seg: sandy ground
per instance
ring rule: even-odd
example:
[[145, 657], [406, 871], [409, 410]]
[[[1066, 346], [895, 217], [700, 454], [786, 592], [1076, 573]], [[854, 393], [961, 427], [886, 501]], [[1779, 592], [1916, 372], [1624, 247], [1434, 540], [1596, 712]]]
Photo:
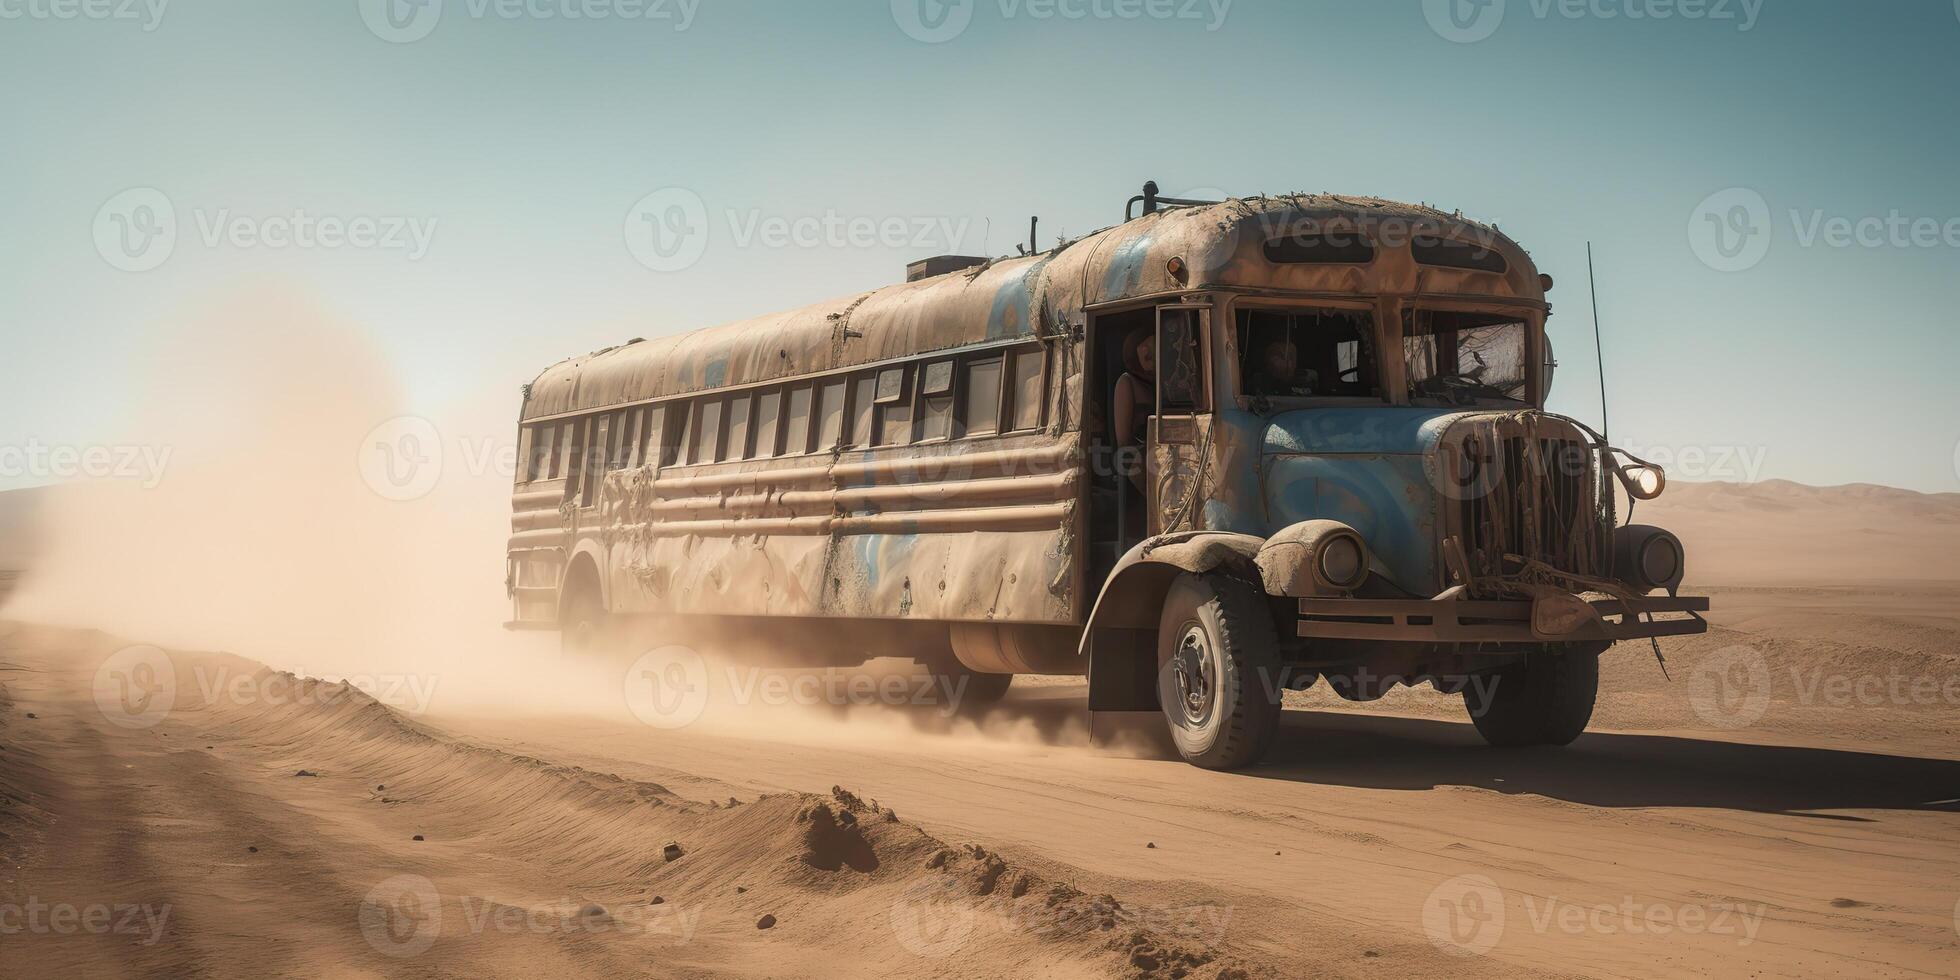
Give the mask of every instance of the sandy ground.
[[1647, 648], [1624, 645], [1610, 654], [1593, 731], [1566, 750], [1485, 749], [1453, 700], [1422, 690], [1355, 707], [1316, 691], [1290, 697], [1282, 744], [1267, 763], [1243, 775], [1202, 772], [1173, 759], [1149, 718], [1098, 718], [1092, 745], [1078, 681], [1035, 678], [982, 717], [948, 717], [938, 706], [752, 707], [674, 729], [645, 724], [616, 692], [625, 664], [560, 665], [557, 672], [616, 687], [579, 711], [445, 706], [413, 718], [344, 685], [301, 680], [228, 655], [138, 650], [107, 634], [0, 622], [0, 850], [0, 975], [745, 976], [1952, 976], [1960, 971], [1960, 523], [1953, 498], [1771, 484], [1741, 492], [1691, 488], [1640, 515], [1681, 529], [1717, 611], [1710, 636], [1667, 643], [1669, 681]]

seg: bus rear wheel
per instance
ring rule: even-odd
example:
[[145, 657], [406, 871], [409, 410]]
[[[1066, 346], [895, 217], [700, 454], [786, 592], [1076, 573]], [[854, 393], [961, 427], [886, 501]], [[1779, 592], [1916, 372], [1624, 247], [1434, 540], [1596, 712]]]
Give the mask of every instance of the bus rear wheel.
[[1158, 633], [1158, 687], [1160, 703], [1176, 747], [1184, 760], [1205, 769], [1228, 770], [1250, 766], [1262, 757], [1275, 738], [1281, 713], [1276, 633], [1262, 597], [1251, 585], [1226, 576], [1183, 574], [1173, 583], [1162, 608]]
[[1530, 653], [1521, 663], [1476, 679], [1464, 690], [1465, 706], [1477, 730], [1489, 745], [1504, 747], [1568, 745], [1586, 730], [1594, 709], [1598, 684], [1598, 658], [1605, 648], [1597, 646], [1574, 646], [1561, 649]]
[[574, 579], [568, 585], [568, 592], [562, 608], [560, 626], [560, 640], [561, 654], [580, 657], [594, 656], [607, 651], [612, 643], [613, 631], [609, 616], [596, 584], [580, 579]]

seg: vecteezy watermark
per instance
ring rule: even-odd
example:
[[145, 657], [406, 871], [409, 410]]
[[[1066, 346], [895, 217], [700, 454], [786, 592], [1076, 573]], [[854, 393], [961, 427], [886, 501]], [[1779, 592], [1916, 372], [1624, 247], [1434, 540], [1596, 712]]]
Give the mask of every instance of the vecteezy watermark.
[[1503, 891], [1490, 878], [1479, 875], [1462, 875], [1445, 881], [1431, 890], [1421, 909], [1421, 921], [1425, 933], [1438, 948], [1452, 955], [1468, 957], [1487, 953], [1500, 942], [1506, 923], [1506, 911]]
[[[918, 254], [959, 251], [973, 222], [970, 217], [899, 215], [845, 215], [833, 209], [819, 214], [775, 215], [758, 208], [726, 208], [720, 213], [721, 234], [737, 249], [902, 249]], [[629, 208], [622, 223], [626, 248], [637, 262], [655, 272], [679, 272], [701, 260], [715, 235], [709, 209], [700, 196], [685, 188], [667, 187], [646, 195]]]
[[1741, 272], [1755, 267], [1768, 255], [1773, 238], [1772, 215], [1767, 201], [1760, 193], [1748, 188], [1735, 187], [1716, 192], [1703, 200], [1690, 215], [1687, 232], [1691, 250], [1704, 264], [1718, 272]]
[[362, 20], [377, 38], [400, 45], [424, 39], [435, 30], [447, 10], [456, 11], [473, 20], [598, 21], [620, 23], [657, 23], [679, 32], [690, 29], [702, 0], [446, 0], [356, 0]]
[[177, 678], [175, 666], [169, 655], [155, 646], [137, 645], [116, 651], [100, 665], [94, 675], [92, 689], [97, 707], [106, 720], [119, 727], [134, 729], [150, 728], [161, 722], [174, 706], [177, 694]]
[[146, 33], [154, 31], [160, 25], [171, 0], [0, 0], [0, 20], [75, 21], [73, 20], [140, 22], [140, 30]]
[[1663, 470], [1672, 479], [1749, 483], [1759, 482], [1765, 469], [1768, 447], [1760, 445], [1751, 446], [1706, 444], [1668, 445], [1644, 445], [1627, 440], [1618, 446], [1628, 455], [1651, 463]]
[[[1960, 674], [1939, 675], [1873, 671], [1836, 673], [1817, 666], [1807, 669], [1792, 665], [1787, 672], [1788, 700], [1805, 707], [1850, 708], [1873, 707], [1920, 708], [1960, 708]], [[1698, 717], [1710, 725], [1732, 731], [1758, 723], [1770, 708], [1776, 678], [1765, 655], [1742, 645], [1720, 649], [1697, 664], [1689, 676], [1689, 700]]]
[[[1038, 21], [1126, 21], [1143, 20], [1187, 22], [1201, 24], [1208, 33], [1221, 29], [1235, 0], [994, 0], [1003, 21], [1026, 19]], [[982, 0], [890, 0], [893, 19], [903, 33], [922, 43], [942, 43], [958, 37], [969, 27]]]
[[[227, 207], [200, 208], [191, 210], [194, 240], [209, 250], [227, 246], [241, 250], [351, 250], [401, 252], [411, 261], [418, 261], [428, 253], [440, 220], [434, 217], [383, 215], [317, 215], [300, 208], [288, 213], [259, 216], [239, 214]], [[166, 263], [184, 238], [175, 202], [158, 189], [146, 187], [126, 190], [109, 199], [97, 211], [92, 228], [98, 253], [113, 267], [126, 272], [148, 272]]]
[[1223, 942], [1236, 907], [1215, 905], [1149, 906], [1121, 904], [1105, 898], [1084, 903], [1002, 902], [971, 893], [959, 878], [937, 875], [910, 884], [895, 898], [888, 911], [888, 924], [899, 946], [916, 957], [936, 960], [950, 958], [976, 941], [983, 944], [1013, 937], [1066, 935], [1109, 930], [1145, 930], [1160, 936], [1191, 939], [1214, 944]]
[[31, 439], [21, 445], [0, 445], [0, 478], [72, 481], [81, 480], [134, 482], [143, 489], [154, 489], [162, 482], [172, 451], [168, 446], [129, 445], [48, 445]]
[[[568, 899], [542, 907], [516, 906], [473, 895], [451, 896], [462, 919], [447, 919], [472, 937], [487, 934], [551, 936], [600, 935], [665, 938], [683, 944], [691, 941], [704, 909], [672, 903], [635, 903], [610, 907]], [[357, 910], [357, 921], [366, 942], [379, 953], [392, 958], [405, 959], [426, 953], [443, 935], [445, 899], [429, 878], [405, 873], [388, 879], [368, 891]]]
[[[1913, 216], [1895, 208], [1881, 214], [1851, 215], [1830, 213], [1822, 209], [1788, 209], [1789, 238], [1800, 248], [1861, 249], [1960, 249], [1960, 216]], [[1691, 249], [1702, 262], [1718, 272], [1741, 272], [1754, 268], [1766, 258], [1777, 235], [1776, 218], [1763, 194], [1752, 189], [1739, 187], [1722, 190], [1704, 199], [1691, 213], [1688, 231]]]
[[701, 654], [686, 646], [668, 645], [645, 652], [628, 667], [621, 687], [630, 713], [649, 726], [669, 730], [683, 728], [700, 719], [715, 696], [734, 706], [929, 707], [947, 717], [959, 711], [971, 678], [963, 673], [910, 675], [829, 668], [786, 673], [728, 663], [715, 670]]
[[1688, 697], [1691, 708], [1702, 721], [1719, 729], [1736, 730], [1748, 727], [1761, 719], [1768, 710], [1771, 696], [1771, 676], [1767, 661], [1758, 651], [1745, 646], [1729, 646], [1718, 650], [1697, 662], [1688, 677]]
[[1747, 33], [1755, 27], [1765, 0], [1526, 0], [1521, 5], [1510, 0], [1423, 0], [1424, 16], [1432, 30], [1447, 41], [1470, 44], [1490, 38], [1501, 27], [1510, 8], [1526, 6], [1530, 16], [1538, 20], [1664, 21], [1678, 19], [1732, 25], [1738, 33]]
[[274, 706], [299, 705], [331, 706], [359, 691], [384, 705], [417, 713], [425, 712], [433, 699], [438, 678], [427, 674], [384, 673], [313, 677], [277, 671], [242, 672], [223, 665], [200, 664], [191, 670], [192, 690], [182, 686], [183, 677], [171, 655], [152, 645], [137, 645], [118, 650], [103, 661], [94, 674], [92, 691], [98, 710], [112, 725], [133, 729], [151, 728], [162, 722], [179, 703], [180, 699], [194, 689], [203, 705]]
[[406, 502], [424, 498], [438, 486], [450, 460], [460, 461], [462, 472], [471, 477], [491, 476], [506, 480], [516, 478], [519, 451], [513, 442], [487, 437], [455, 440], [453, 446], [447, 443], [433, 421], [417, 416], [399, 416], [381, 422], [366, 433], [355, 447], [355, 464], [363, 482], [375, 494], [391, 501]]
[[100, 903], [79, 904], [43, 901], [30, 894], [23, 903], [0, 903], [0, 936], [31, 935], [107, 935], [135, 937], [136, 945], [147, 947], [155, 945], [163, 937], [172, 909], [170, 904]]
[[[1701, 905], [1646, 901], [1628, 894], [1616, 902], [1587, 902], [1521, 892], [1517, 895], [1527, 927], [1538, 935], [1706, 935], [1732, 937], [1738, 946], [1753, 945], [1767, 912], [1767, 905], [1721, 901]], [[1486, 954], [1498, 945], [1512, 919], [1508, 912], [1511, 897], [1486, 875], [1462, 875], [1439, 884], [1428, 895], [1421, 910], [1424, 930], [1435, 946], [1449, 954], [1468, 957]]]

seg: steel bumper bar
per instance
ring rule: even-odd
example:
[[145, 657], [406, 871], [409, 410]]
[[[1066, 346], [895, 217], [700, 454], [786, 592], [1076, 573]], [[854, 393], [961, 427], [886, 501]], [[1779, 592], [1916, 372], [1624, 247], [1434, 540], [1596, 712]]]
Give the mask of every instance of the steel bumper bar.
[[[1300, 598], [1297, 635], [1311, 638], [1456, 643], [1519, 643], [1613, 641], [1706, 633], [1708, 624], [1700, 614], [1710, 609], [1708, 597], [1659, 597], [1622, 600], [1609, 598], [1588, 601], [1595, 615], [1568, 632], [1547, 635], [1534, 630], [1532, 600], [1478, 600], [1458, 598], [1400, 600]], [[1675, 618], [1656, 618], [1671, 613]]]

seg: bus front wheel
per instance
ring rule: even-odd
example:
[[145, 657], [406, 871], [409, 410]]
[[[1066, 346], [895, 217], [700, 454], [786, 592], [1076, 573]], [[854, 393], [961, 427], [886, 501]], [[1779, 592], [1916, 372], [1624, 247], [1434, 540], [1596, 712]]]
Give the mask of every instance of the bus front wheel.
[[575, 578], [571, 583], [562, 608], [560, 628], [561, 654], [582, 657], [595, 655], [607, 650], [612, 636], [610, 618], [596, 584]]
[[1278, 644], [1272, 621], [1260, 594], [1249, 584], [1225, 576], [1183, 574], [1175, 581], [1163, 604], [1158, 632], [1158, 687], [1160, 703], [1180, 756], [1201, 768], [1222, 770], [1242, 768], [1259, 761], [1273, 741], [1280, 720]]
[[1586, 730], [1594, 709], [1598, 685], [1600, 646], [1571, 646], [1564, 649], [1530, 653], [1521, 663], [1473, 679], [1464, 692], [1465, 706], [1477, 731], [1490, 745], [1504, 747], [1568, 745]]

